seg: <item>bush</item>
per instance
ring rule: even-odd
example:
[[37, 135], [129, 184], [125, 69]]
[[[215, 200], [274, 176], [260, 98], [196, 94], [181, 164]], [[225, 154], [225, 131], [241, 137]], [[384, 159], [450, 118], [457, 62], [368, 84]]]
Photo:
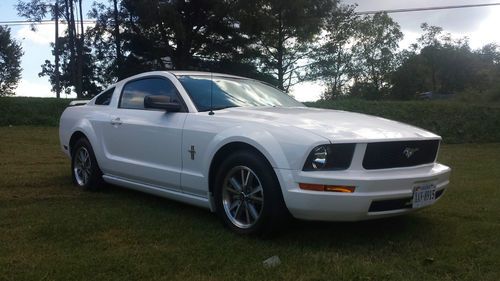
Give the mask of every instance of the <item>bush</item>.
[[19, 97], [0, 97], [0, 126], [19, 125], [50, 126], [58, 126], [60, 117], [65, 108], [67, 107], [71, 100], [67, 99], [45, 98]]
[[[347, 99], [335, 101], [320, 101], [306, 104], [309, 106], [332, 109], [336, 109], [364, 113], [399, 121], [423, 128], [441, 135], [446, 143], [495, 142], [500, 142], [500, 108], [486, 105], [473, 105], [469, 103], [462, 103], [455, 101], [373, 101]], [[0, 126], [17, 125], [46, 126], [58, 126], [60, 116], [71, 100], [66, 99], [44, 98], [12, 97], [2, 97], [0, 101]]]
[[457, 94], [457, 101], [475, 104], [482, 104], [495, 105], [500, 108], [500, 82], [497, 83], [492, 85], [486, 89], [482, 92], [477, 92], [479, 91], [470, 88], [463, 91]]

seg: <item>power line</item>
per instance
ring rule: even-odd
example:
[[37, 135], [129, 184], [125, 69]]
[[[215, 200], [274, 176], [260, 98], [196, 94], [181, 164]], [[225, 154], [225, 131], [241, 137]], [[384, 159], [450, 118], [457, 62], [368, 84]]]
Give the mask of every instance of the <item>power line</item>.
[[[14, 20], [12, 21], [0, 21], [0, 25], [14, 26], [33, 25], [48, 25], [55, 24], [55, 21], [51, 20], [34, 21], [24, 20]], [[90, 19], [86, 19], [82, 21], [85, 24], [92, 24], [98, 22], [95, 20]], [[80, 23], [80, 21], [76, 20], [75, 19], [75, 23]], [[65, 23], [65, 21], [61, 21], [59, 22]]]
[[[442, 6], [430, 7], [412, 8], [408, 8], [385, 10], [376, 10], [356, 12], [356, 14], [361, 15], [365, 15], [374, 14], [382, 12], [388, 13], [400, 13], [411, 12], [426, 11], [439, 10], [452, 9], [471, 8], [480, 7], [495, 6], [499, 6], [500, 2], [496, 3], [492, 3], [474, 4], [464, 5]], [[52, 24], [56, 23], [52, 20], [31, 21], [29, 20], [13, 20], [11, 21], [0, 21], [0, 25], [14, 26], [33, 25], [40, 25]], [[81, 21], [86, 24], [92, 24], [98, 22], [93, 19], [85, 19]], [[76, 21], [74, 22], [79, 23], [80, 21]]]
[[414, 8], [406, 8], [400, 9], [384, 10], [380, 10], [366, 11], [356, 12], [356, 14], [362, 15], [375, 14], [380, 12], [391, 13], [396, 13], [413, 12], [422, 11], [441, 10], [450, 9], [469, 8], [480, 7], [491, 6], [495, 6], [500, 5], [500, 3], [486, 3], [482, 4], [475, 4], [465, 5], [443, 6], [430, 7]]

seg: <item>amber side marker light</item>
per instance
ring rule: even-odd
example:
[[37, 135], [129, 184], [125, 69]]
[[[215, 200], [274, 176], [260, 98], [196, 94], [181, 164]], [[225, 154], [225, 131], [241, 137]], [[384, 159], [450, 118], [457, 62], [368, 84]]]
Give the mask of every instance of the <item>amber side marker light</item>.
[[348, 186], [328, 185], [315, 184], [303, 183], [299, 183], [299, 187], [304, 190], [323, 191], [334, 192], [349, 193], [353, 193], [356, 187], [352, 186]]

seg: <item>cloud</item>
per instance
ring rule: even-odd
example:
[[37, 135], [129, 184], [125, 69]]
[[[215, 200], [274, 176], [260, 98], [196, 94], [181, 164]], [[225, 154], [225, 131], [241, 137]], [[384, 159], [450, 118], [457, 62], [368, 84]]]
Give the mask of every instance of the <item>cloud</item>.
[[[23, 77], [15, 91], [17, 96], [48, 97], [55, 97], [55, 93], [51, 92], [51, 86], [47, 78], [48, 77], [38, 77], [38, 74], [41, 70], [41, 66], [47, 58], [53, 60], [49, 43], [54, 42], [55, 32], [55, 27], [51, 24], [38, 24], [35, 32], [31, 31], [30, 26], [23, 26], [16, 31], [15, 35], [16, 39], [21, 42], [24, 53], [21, 65], [23, 69], [22, 75]], [[66, 28], [66, 24], [60, 24], [59, 29], [60, 37], [64, 34]], [[61, 95], [65, 98], [65, 93]]]
[[477, 30], [471, 32], [468, 36], [470, 39], [470, 43], [471, 47], [475, 48], [479, 48], [489, 43], [495, 42], [500, 45], [500, 36], [498, 36], [498, 29], [500, 26], [500, 7], [495, 7], [489, 17], [485, 18], [480, 24]]
[[[500, 6], [491, 6], [487, 7], [483, 7], [443, 10], [423, 11], [389, 14], [393, 19], [400, 24], [401, 28], [405, 35], [404, 39], [401, 43], [401, 47], [405, 48], [417, 39], [421, 33], [420, 25], [425, 22], [431, 25], [439, 26], [443, 28], [445, 32], [449, 32], [456, 38], [467, 36], [470, 40], [472, 47], [476, 48], [490, 42], [500, 42], [500, 37], [498, 37], [495, 29], [499, 26], [500, 10]], [[408, 0], [404, 1], [398, 0], [343, 0], [342, 2], [346, 4], [358, 4], [357, 11], [366, 11], [387, 10], [407, 8], [436, 7], [441, 6], [464, 5], [494, 3], [499, 1], [493, 0]]]
[[291, 88], [290, 91], [291, 95], [297, 100], [302, 102], [318, 100], [325, 89], [325, 87], [318, 83], [312, 82], [303, 82], [301, 83], [296, 85]]
[[36, 25], [36, 31], [32, 31], [30, 26], [24, 26], [17, 32], [16, 37], [19, 41], [28, 42], [40, 45], [48, 45], [52, 42], [54, 42], [55, 32], [54, 26], [52, 25], [43, 24], [43, 25]]
[[41, 97], [55, 97], [55, 94], [51, 92], [51, 87], [46, 79], [38, 79], [35, 81], [24, 79], [22, 79], [19, 84], [16, 90], [16, 96], [20, 96]]
[[[56, 93], [51, 91], [51, 85], [48, 80], [49, 79], [43, 78], [39, 78], [34, 80], [28, 79], [23, 78], [20, 82], [18, 86], [15, 91], [15, 96], [39, 97], [56, 97]], [[73, 92], [71, 95], [67, 95], [63, 92], [61, 92], [61, 98], [76, 98], [76, 96]]]
[[420, 30], [420, 25], [425, 22], [431, 25], [443, 27], [446, 31], [454, 33], [462, 33], [474, 31], [479, 27], [483, 19], [489, 16], [492, 8], [484, 7], [477, 8], [471, 8], [447, 10], [421, 11], [409, 13], [400, 13], [390, 15], [398, 22], [399, 22], [403, 30], [412, 31], [416, 32]]
[[[55, 24], [38, 24], [34, 26], [37, 30], [33, 31], [30, 26], [23, 26], [16, 34], [16, 39], [23, 42], [32, 43], [40, 45], [48, 45], [55, 40]], [[67, 29], [67, 25], [63, 23], [59, 23], [59, 36], [63, 36]], [[95, 26], [95, 23], [84, 23], [84, 29]]]

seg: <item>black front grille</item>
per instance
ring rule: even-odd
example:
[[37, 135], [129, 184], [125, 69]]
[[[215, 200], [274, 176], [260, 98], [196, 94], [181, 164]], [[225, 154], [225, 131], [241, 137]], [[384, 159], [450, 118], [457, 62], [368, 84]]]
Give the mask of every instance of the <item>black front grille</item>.
[[409, 141], [387, 142], [368, 143], [363, 162], [363, 167], [366, 169], [382, 169], [402, 167], [407, 167], [425, 164], [434, 162], [436, 157], [439, 145], [439, 140], [426, 140], [422, 141]]

